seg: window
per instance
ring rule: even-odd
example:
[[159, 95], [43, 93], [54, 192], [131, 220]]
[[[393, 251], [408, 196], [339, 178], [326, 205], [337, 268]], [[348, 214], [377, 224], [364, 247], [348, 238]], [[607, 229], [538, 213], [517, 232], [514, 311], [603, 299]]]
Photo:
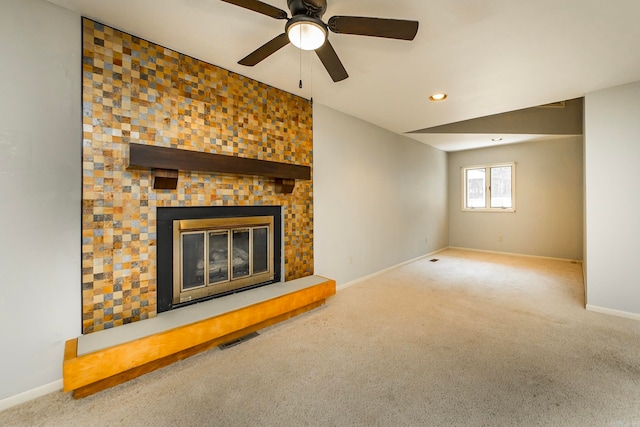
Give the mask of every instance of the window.
[[515, 212], [515, 163], [503, 163], [505, 164], [482, 165], [462, 168], [463, 198], [462, 209], [466, 211], [482, 211]]

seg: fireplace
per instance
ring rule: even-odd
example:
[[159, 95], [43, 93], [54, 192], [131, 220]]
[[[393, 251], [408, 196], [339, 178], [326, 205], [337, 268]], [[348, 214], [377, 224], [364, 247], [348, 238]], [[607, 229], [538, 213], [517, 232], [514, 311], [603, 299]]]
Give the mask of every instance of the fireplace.
[[173, 304], [178, 304], [239, 289], [273, 280], [273, 218], [269, 216], [254, 216], [256, 217], [221, 218], [178, 220], [173, 220]]
[[158, 244], [157, 253], [158, 313], [182, 306], [281, 281], [281, 224], [282, 218], [280, 206], [223, 206], [213, 207], [158, 208]]

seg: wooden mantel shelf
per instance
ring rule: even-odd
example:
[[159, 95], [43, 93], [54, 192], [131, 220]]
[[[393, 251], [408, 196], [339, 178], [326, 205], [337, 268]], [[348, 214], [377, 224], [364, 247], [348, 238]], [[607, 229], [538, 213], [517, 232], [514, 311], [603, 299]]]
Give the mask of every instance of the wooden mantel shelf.
[[141, 144], [129, 143], [129, 168], [149, 168], [156, 169], [156, 180], [159, 185], [154, 185], [155, 188], [164, 188], [175, 189], [177, 185], [177, 170], [212, 172], [226, 174], [255, 175], [274, 178], [279, 191], [289, 193], [293, 190], [296, 179], [303, 180], [311, 180], [311, 168], [306, 166], [233, 156], [162, 147]]

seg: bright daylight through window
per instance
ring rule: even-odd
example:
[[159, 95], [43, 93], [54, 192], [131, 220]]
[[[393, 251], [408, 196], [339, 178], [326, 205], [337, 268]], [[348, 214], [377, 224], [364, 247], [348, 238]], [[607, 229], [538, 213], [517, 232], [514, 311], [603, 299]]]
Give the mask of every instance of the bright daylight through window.
[[463, 196], [462, 210], [481, 211], [515, 212], [515, 163], [502, 163], [504, 164], [485, 165], [462, 168]]

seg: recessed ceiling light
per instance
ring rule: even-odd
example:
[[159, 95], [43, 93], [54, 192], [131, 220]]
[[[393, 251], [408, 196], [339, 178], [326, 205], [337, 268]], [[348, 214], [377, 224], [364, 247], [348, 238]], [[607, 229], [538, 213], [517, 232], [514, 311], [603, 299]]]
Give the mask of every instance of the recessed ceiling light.
[[492, 138], [491, 141], [498, 142], [498, 141], [502, 141], [504, 139], [500, 137], [495, 137], [497, 138]]
[[446, 99], [447, 98], [447, 94], [445, 93], [436, 93], [432, 95], [429, 98], [430, 101], [442, 101]]

